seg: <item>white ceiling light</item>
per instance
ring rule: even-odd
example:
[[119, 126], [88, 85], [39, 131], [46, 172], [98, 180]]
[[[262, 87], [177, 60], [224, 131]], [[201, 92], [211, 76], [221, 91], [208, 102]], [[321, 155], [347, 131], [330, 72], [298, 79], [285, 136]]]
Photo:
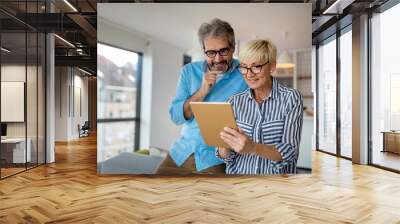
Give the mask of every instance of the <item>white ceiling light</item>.
[[74, 12], [78, 12], [78, 10], [69, 2], [67, 1], [69, 0], [64, 0], [64, 1]]
[[[291, 53], [286, 50], [284, 50], [279, 56], [277, 60], [277, 68], [292, 68], [295, 66], [293, 61], [293, 57]], [[283, 33], [283, 38], [286, 42], [287, 40], [288, 32], [286, 31], [284, 32]]]
[[62, 41], [68, 45], [74, 48], [75, 48], [75, 45], [74, 45], [70, 42], [60, 36], [56, 34], [53, 35], [55, 36]]
[[283, 51], [280, 55], [277, 61], [277, 68], [291, 68], [295, 67], [293, 60], [293, 58], [291, 53], [287, 51]]
[[7, 53], [10, 53], [12, 51], [6, 48], [2, 47], [1, 46], [1, 51], [3, 51]]

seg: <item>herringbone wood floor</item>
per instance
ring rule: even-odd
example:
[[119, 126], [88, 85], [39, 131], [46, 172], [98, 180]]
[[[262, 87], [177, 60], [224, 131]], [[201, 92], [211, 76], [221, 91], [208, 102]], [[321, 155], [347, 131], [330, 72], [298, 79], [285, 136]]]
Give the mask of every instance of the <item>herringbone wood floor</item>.
[[167, 177], [97, 176], [96, 171], [96, 145], [95, 138], [91, 137], [67, 144], [56, 144], [56, 163], [40, 167], [7, 179], [0, 181], [0, 223], [172, 223], [374, 223], [400, 223], [400, 175], [368, 166], [352, 165], [350, 161], [336, 158], [316, 151], [313, 155], [313, 173], [286, 177], [278, 176], [252, 177]]

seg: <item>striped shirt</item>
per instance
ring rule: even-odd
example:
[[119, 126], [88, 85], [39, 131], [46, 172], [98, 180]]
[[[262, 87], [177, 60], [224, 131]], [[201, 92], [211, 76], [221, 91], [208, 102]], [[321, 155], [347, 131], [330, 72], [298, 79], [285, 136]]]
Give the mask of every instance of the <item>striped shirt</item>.
[[228, 100], [232, 105], [238, 127], [250, 138], [256, 143], [272, 145], [278, 150], [282, 157], [282, 161], [276, 161], [252, 154], [238, 154], [232, 150], [226, 159], [222, 158], [216, 149], [216, 156], [227, 164], [226, 171], [227, 174], [273, 174], [296, 173], [296, 167], [298, 156], [303, 116], [303, 102], [301, 94], [296, 90], [288, 88], [278, 83], [276, 79], [272, 78], [273, 81], [271, 94], [259, 104], [255, 101], [251, 89], [232, 96]]

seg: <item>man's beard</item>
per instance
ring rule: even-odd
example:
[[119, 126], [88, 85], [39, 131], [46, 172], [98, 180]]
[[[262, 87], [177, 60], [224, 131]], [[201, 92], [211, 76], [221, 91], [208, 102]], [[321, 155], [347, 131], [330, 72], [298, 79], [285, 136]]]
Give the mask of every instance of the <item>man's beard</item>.
[[210, 71], [216, 71], [222, 73], [226, 72], [228, 70], [229, 66], [228, 62], [225, 59], [224, 61], [216, 62], [212, 62], [209, 64], [208, 65]]

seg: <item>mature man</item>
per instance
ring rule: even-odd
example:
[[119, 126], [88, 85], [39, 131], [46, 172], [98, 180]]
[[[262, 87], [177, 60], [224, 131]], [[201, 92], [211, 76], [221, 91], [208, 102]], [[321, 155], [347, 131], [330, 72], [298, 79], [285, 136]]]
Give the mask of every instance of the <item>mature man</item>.
[[172, 120], [176, 125], [183, 125], [180, 138], [176, 140], [172, 146], [169, 154], [162, 163], [158, 170], [157, 174], [180, 174], [203, 173], [225, 173], [225, 165], [215, 155], [215, 148], [205, 144], [197, 124], [193, 116], [190, 106], [190, 102], [210, 101], [221, 102], [226, 101], [232, 95], [245, 90], [248, 88], [241, 74], [238, 69], [239, 62], [232, 57], [235, 49], [235, 41], [234, 32], [230, 24], [219, 19], [214, 19], [209, 23], [205, 23], [200, 26], [198, 33], [199, 39], [205, 54], [205, 60], [187, 64], [182, 68], [177, 87], [176, 94], [172, 101], [169, 112]]

